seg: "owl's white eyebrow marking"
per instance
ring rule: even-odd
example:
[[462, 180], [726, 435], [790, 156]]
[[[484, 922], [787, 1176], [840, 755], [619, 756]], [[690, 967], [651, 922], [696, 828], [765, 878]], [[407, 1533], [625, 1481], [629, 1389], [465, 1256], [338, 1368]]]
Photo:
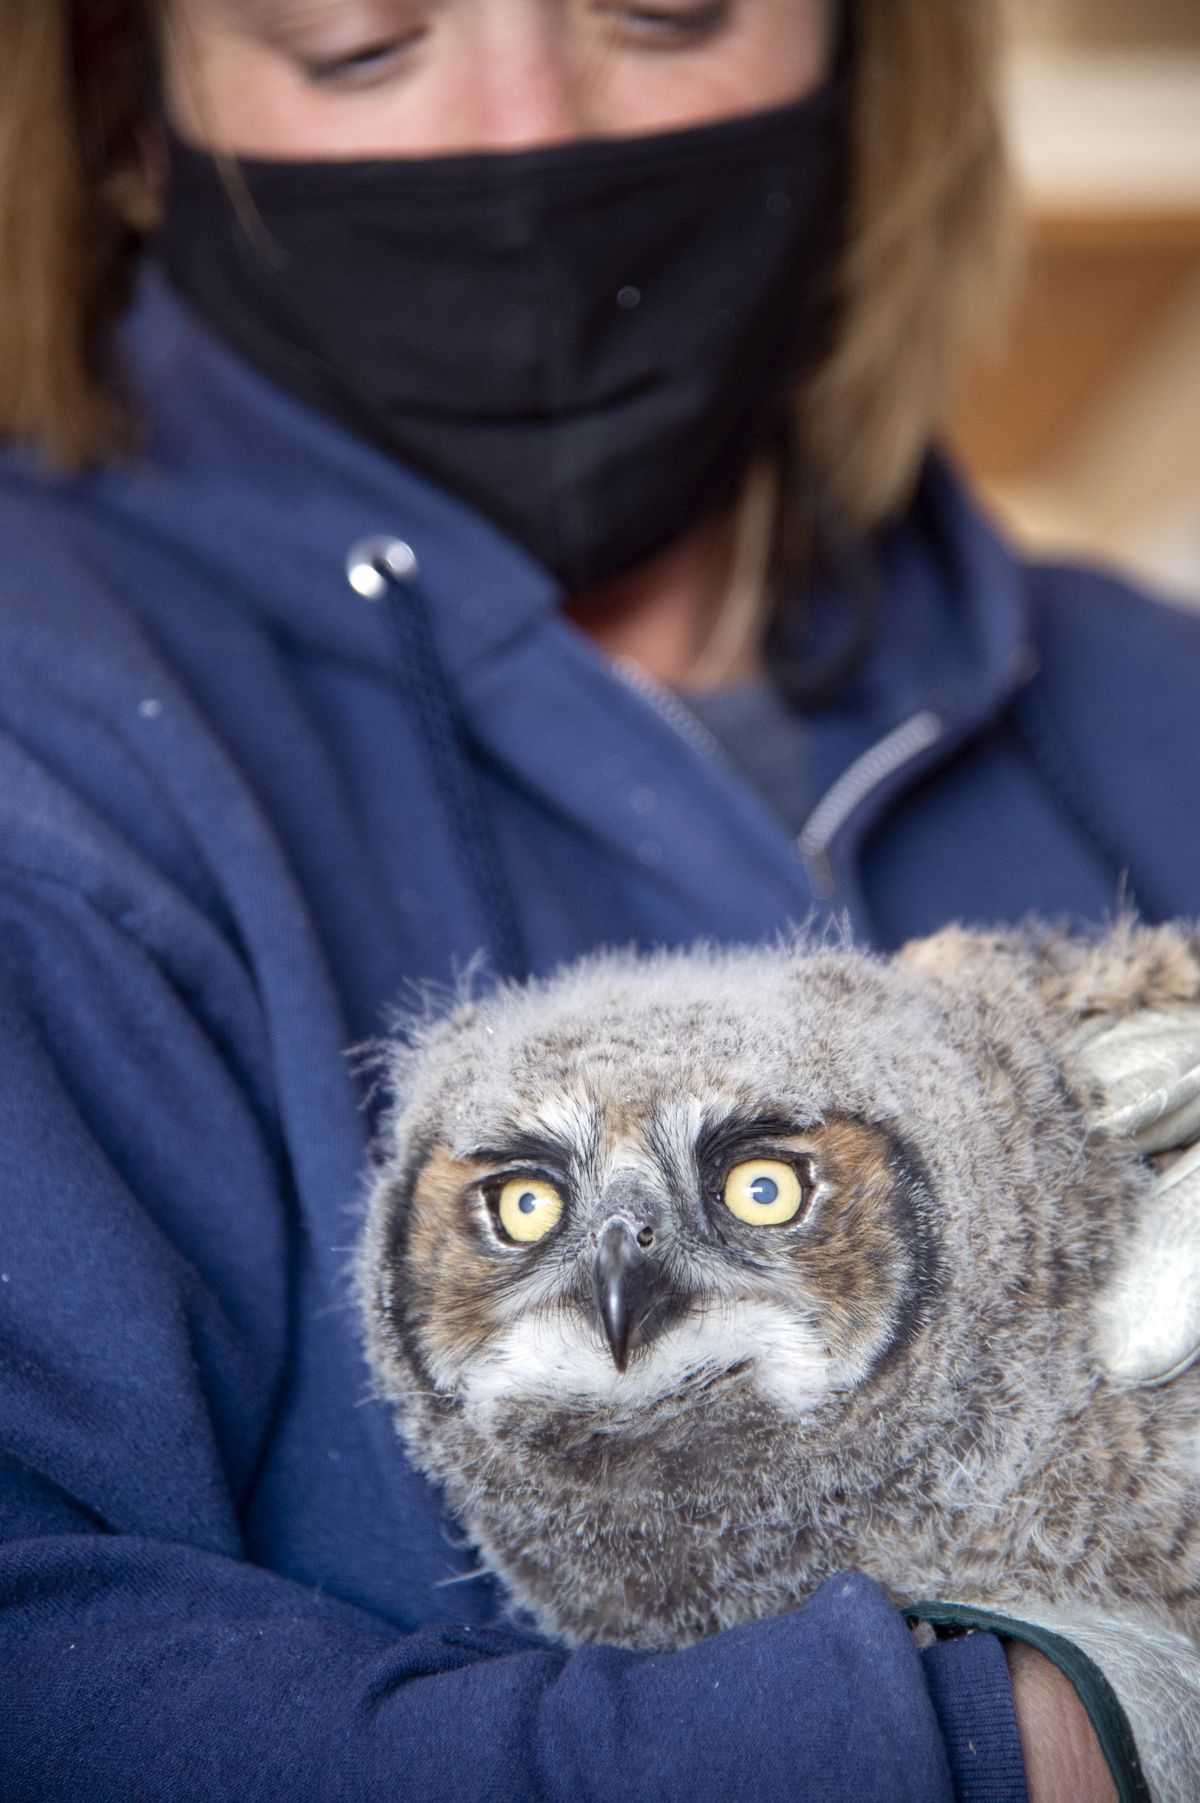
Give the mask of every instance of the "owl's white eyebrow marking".
[[600, 1115], [597, 1105], [587, 1095], [576, 1093], [544, 1096], [523, 1123], [535, 1132], [543, 1132], [569, 1147], [577, 1157], [593, 1155], [598, 1145]]

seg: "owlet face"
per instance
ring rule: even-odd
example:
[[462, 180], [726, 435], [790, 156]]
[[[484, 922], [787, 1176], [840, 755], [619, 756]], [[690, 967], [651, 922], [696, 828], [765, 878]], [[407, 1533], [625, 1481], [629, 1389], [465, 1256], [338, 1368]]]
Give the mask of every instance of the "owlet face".
[[[895, 1054], [919, 1030], [922, 1002], [865, 960], [849, 987], [845, 956], [787, 966], [778, 954], [742, 954], [738, 964], [663, 959], [653, 964], [597, 963], [536, 991], [506, 992], [452, 1016], [419, 1059], [417, 1088], [391, 1123], [392, 1156], [376, 1199], [378, 1314], [424, 1386], [453, 1397], [477, 1424], [517, 1405], [610, 1418], [661, 1412], [727, 1385], [749, 1391], [790, 1419], [862, 1383], [927, 1321], [938, 1291], [940, 1258], [931, 1176], [920, 1146], [921, 1106], [900, 1106], [908, 1086]], [[924, 1004], [933, 1068], [966, 1074]]]
[[[1195, 1396], [1105, 1386], [1096, 1348], [1145, 1366], [1143, 1315], [1188, 1325], [1194, 1285], [1175, 1283], [1178, 1210], [1138, 1265], [1118, 1262], [1148, 1201], [1151, 1173], [1114, 1125], [1136, 1106], [1193, 1120], [1200, 949], [1174, 930], [1119, 927], [1104, 941], [945, 932], [890, 961], [802, 947], [594, 959], [547, 981], [469, 1001], [386, 1052], [394, 1105], [385, 1122], [359, 1268], [373, 1367], [413, 1458], [440, 1485], [484, 1563], [543, 1628], [568, 1639], [667, 1649], [797, 1602], [834, 1570], [865, 1569], [899, 1597], [966, 1594], [1011, 1607], [1017, 1579], [1144, 1598], [1149, 1559], [1190, 1585], [1194, 1476], [1156, 1490], [1162, 1511], [1113, 1525], [1111, 1497], [1142, 1494], [1147, 1459], [1162, 1472], [1194, 1464]], [[1170, 1371], [1178, 1355], [1162, 1346], [1148, 1368]]]
[[931, 1256], [921, 1220], [925, 1191], [919, 1171], [882, 1129], [848, 1118], [807, 1126], [787, 1105], [712, 1093], [698, 1072], [684, 1073], [681, 1094], [660, 1094], [633, 1120], [581, 1072], [571, 1088], [557, 1088], [460, 1154], [439, 1146], [415, 1175], [401, 1250], [413, 1347], [436, 1387], [455, 1391], [471, 1409], [515, 1400], [624, 1411], [692, 1389], [746, 1377], [789, 1414], [860, 1380], [906, 1326], [927, 1287]]

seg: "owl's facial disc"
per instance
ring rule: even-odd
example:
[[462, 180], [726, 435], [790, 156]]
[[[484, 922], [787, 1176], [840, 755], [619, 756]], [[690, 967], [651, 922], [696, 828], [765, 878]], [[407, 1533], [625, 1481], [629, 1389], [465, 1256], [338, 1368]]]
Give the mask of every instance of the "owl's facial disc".
[[485, 1424], [518, 1404], [530, 1421], [540, 1409], [631, 1420], [638, 1411], [695, 1407], [694, 1398], [731, 1397], [745, 1385], [790, 1420], [859, 1385], [881, 1358], [902, 1348], [929, 1318], [938, 1283], [930, 1197], [922, 1169], [890, 1130], [852, 1116], [796, 1125], [785, 1111], [675, 1091], [639, 1114], [572, 1097], [493, 1123], [463, 1146], [426, 1149], [396, 1208], [395, 1269], [389, 1290], [397, 1326], [421, 1384], [457, 1397], [469, 1418]]

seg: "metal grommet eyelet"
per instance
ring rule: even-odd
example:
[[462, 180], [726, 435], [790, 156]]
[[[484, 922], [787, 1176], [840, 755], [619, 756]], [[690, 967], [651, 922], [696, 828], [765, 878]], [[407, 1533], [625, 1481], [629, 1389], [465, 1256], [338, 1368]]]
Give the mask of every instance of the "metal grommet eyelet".
[[399, 582], [411, 581], [417, 571], [417, 558], [411, 546], [402, 539], [384, 536], [376, 536], [357, 542], [349, 552], [346, 563], [347, 579], [352, 589], [363, 598], [373, 601], [379, 600], [386, 591], [388, 576]]

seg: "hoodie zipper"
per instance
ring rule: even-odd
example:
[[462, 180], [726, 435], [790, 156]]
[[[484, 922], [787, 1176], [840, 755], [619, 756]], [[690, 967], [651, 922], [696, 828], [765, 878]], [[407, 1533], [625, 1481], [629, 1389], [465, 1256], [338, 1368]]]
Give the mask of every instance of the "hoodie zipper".
[[[817, 803], [794, 843], [804, 863], [815, 893], [824, 901], [833, 898], [837, 887], [828, 850], [836, 837], [873, 791], [942, 738], [945, 729], [942, 717], [930, 710], [922, 710], [898, 725], [854, 760]], [[692, 748], [732, 769], [717, 738], [673, 694], [630, 658], [614, 659], [616, 673], [649, 704]]]
[[796, 842], [819, 898], [829, 900], [837, 888], [828, 851], [835, 837], [872, 792], [937, 742], [945, 731], [940, 715], [925, 709], [901, 723], [852, 762], [816, 805]]
[[620, 678], [654, 708], [678, 735], [704, 756], [732, 768], [718, 740], [709, 730], [668, 688], [661, 684], [632, 659], [622, 656], [613, 660], [613, 668]]

